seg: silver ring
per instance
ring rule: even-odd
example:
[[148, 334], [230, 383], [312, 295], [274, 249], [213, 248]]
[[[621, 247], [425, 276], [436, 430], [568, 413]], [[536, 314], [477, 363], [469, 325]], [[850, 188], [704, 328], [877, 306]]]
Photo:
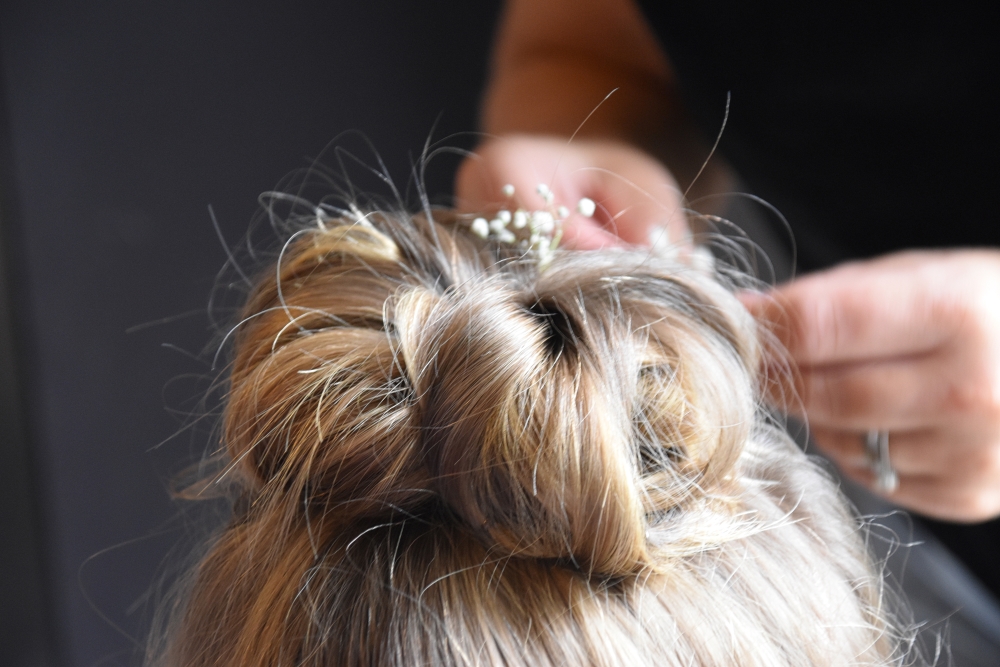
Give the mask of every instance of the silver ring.
[[865, 441], [866, 455], [871, 470], [875, 475], [875, 488], [884, 493], [891, 494], [898, 488], [899, 484], [898, 474], [891, 464], [889, 452], [889, 432], [882, 430], [871, 430], [866, 433]]

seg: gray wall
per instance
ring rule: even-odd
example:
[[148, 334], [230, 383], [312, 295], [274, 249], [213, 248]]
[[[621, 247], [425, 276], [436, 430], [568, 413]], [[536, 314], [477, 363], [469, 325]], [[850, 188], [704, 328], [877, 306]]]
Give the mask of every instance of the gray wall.
[[[475, 129], [474, 112], [497, 8], [496, 2], [450, 3], [316, 0], [220, 2], [12, 0], [0, 5], [3, 112], [0, 116], [0, 209], [3, 280], [0, 284], [0, 436], [3, 440], [0, 586], [0, 665], [123, 665], [135, 663], [150, 609], [144, 598], [161, 576], [168, 551], [188, 530], [167, 490], [167, 481], [210, 443], [213, 420], [192, 421], [208, 408], [198, 402], [213, 375], [202, 352], [216, 331], [207, 316], [209, 295], [226, 257], [205, 208], [212, 203], [226, 241], [235, 245], [246, 232], [259, 194], [321, 152], [343, 130], [362, 130], [384, 158], [396, 181], [406, 185], [412, 160], [438, 120], [434, 137]], [[429, 174], [429, 191], [447, 196], [454, 161], [445, 159]], [[468, 134], [449, 143], [471, 147]], [[345, 139], [359, 153], [362, 142]]]

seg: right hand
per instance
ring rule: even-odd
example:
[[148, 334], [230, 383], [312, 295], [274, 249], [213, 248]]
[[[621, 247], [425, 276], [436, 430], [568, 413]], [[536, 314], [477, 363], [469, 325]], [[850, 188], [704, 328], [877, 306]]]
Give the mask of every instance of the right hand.
[[[959, 522], [975, 522], [1000, 517], [1000, 250], [941, 250], [904, 252], [847, 264], [797, 279], [765, 295], [743, 294], [742, 301], [787, 352], [787, 359], [773, 360], [771, 392], [777, 403], [807, 417], [813, 439], [847, 476], [869, 486], [875, 482], [864, 448], [864, 434], [870, 430], [888, 430], [892, 463], [899, 475], [899, 487], [889, 497], [894, 503], [937, 519]], [[789, 361], [795, 366], [795, 374], [781, 373]]]
[[[688, 228], [682, 194], [675, 180], [659, 160], [629, 144], [614, 140], [576, 139], [570, 143], [566, 138], [525, 135], [512, 135], [488, 139], [458, 169], [455, 186], [457, 206], [460, 210], [478, 212], [509, 206], [502, 192], [504, 184], [515, 186], [514, 205], [531, 211], [546, 206], [536, 189], [540, 182], [549, 185], [555, 197], [553, 204], [566, 206], [572, 213], [564, 223], [563, 243], [577, 249], [592, 249], [627, 244], [661, 246], [687, 239]], [[575, 211], [577, 202], [585, 196], [598, 205], [594, 218], [586, 218]]]

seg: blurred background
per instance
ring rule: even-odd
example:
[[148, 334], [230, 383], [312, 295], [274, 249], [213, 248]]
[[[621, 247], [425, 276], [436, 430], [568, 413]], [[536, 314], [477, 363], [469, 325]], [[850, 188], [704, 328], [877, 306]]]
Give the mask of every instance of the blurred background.
[[[494, 0], [460, 3], [318, 0], [123, 1], [7, 0], [0, 2], [0, 514], [0, 667], [131, 665], [139, 662], [157, 582], [162, 582], [171, 549], [189, 529], [169, 493], [169, 480], [210, 445], [213, 420], [195, 421], [209, 406], [199, 403], [213, 374], [205, 350], [218, 330], [209, 317], [209, 298], [226, 258], [225, 246], [236, 246], [248, 231], [258, 195], [320, 155], [333, 164], [327, 144], [347, 130], [367, 136], [399, 186], [405, 187], [428, 137], [467, 149], [474, 144], [475, 113], [499, 3]], [[432, 163], [426, 185], [436, 201], [447, 204], [455, 158], [445, 157]], [[357, 135], [344, 141], [368, 164], [377, 164]], [[219, 224], [217, 234], [207, 209], [211, 204]]]

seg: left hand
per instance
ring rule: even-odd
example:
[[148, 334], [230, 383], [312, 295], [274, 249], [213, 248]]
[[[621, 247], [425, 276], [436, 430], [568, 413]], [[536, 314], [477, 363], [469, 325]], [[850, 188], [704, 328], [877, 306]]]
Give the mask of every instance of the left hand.
[[772, 395], [783, 407], [806, 416], [815, 442], [849, 477], [871, 486], [875, 480], [864, 455], [864, 433], [872, 429], [888, 430], [892, 464], [898, 472], [900, 484], [890, 498], [898, 504], [937, 519], [968, 522], [985, 520], [1000, 515], [1000, 251], [963, 251], [905, 252], [868, 261], [851, 263], [793, 281], [766, 295], [745, 295], [744, 302], [764, 326], [775, 333], [793, 362], [794, 387], [772, 385]]
[[676, 182], [661, 162], [630, 144], [614, 140], [580, 139], [570, 142], [565, 138], [528, 135], [511, 135], [488, 139], [460, 166], [455, 183], [457, 206], [460, 210], [476, 212], [494, 210], [505, 202], [500, 188], [509, 183], [515, 186], [517, 205], [530, 209], [544, 208], [546, 204], [535, 188], [542, 181], [551, 187], [556, 203], [565, 205], [572, 211], [581, 197], [588, 197], [598, 205], [592, 219], [573, 212], [564, 223], [564, 244], [577, 249], [592, 249], [630, 244], [655, 246], [682, 242], [687, 236], [687, 219], [680, 190]]

